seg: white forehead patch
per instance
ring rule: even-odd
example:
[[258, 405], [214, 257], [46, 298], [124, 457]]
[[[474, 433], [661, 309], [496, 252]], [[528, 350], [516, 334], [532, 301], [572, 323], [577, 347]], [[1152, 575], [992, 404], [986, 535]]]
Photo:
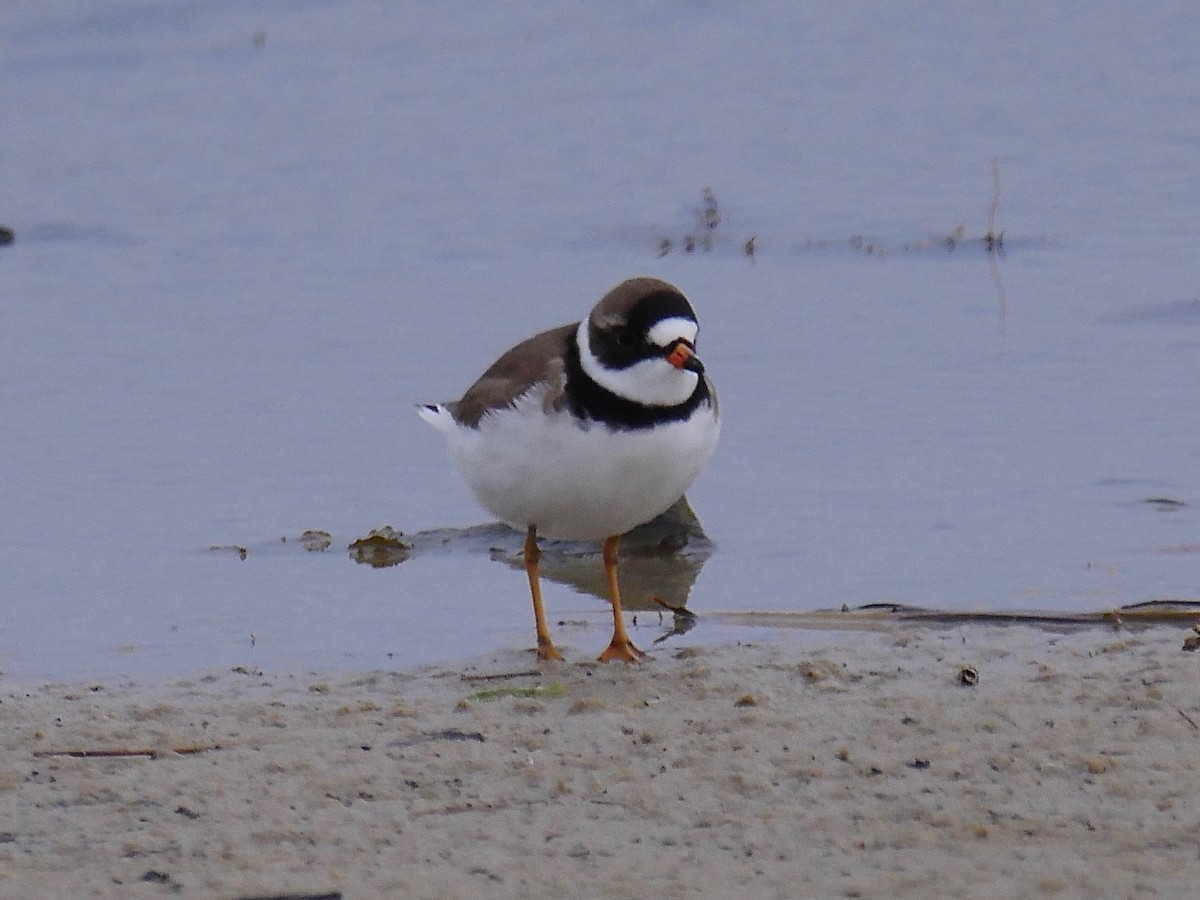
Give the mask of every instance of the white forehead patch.
[[694, 345], [698, 331], [698, 325], [694, 320], [681, 317], [671, 317], [657, 322], [649, 331], [647, 337], [650, 343], [656, 346], [666, 348], [679, 339], [683, 339]]

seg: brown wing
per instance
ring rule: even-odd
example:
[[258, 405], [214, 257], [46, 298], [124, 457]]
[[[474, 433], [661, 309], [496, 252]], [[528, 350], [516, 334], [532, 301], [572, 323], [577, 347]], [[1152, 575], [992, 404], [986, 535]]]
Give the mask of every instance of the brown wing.
[[460, 400], [447, 405], [457, 422], [470, 427], [476, 427], [486, 412], [508, 407], [538, 382], [545, 380], [551, 382], [546, 399], [547, 406], [556, 408], [562, 391], [566, 357], [570, 339], [578, 325], [573, 323], [540, 333], [515, 346], [503, 354], [466, 392]]

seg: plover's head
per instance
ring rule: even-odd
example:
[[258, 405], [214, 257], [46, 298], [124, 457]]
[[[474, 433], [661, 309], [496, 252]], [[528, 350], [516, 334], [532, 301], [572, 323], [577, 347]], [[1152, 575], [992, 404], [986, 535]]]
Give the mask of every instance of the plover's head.
[[694, 311], [685, 296], [671, 284], [657, 279], [643, 277], [625, 281], [606, 294], [580, 324], [577, 334], [582, 369], [590, 378], [619, 397], [649, 406], [674, 406], [688, 401], [705, 369], [695, 353], [698, 324]]

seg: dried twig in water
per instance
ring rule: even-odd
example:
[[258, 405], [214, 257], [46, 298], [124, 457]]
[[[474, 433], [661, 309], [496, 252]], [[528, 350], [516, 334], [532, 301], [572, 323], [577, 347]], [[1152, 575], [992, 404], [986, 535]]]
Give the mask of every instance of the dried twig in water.
[[1177, 711], [1183, 718], [1193, 729], [1200, 730], [1200, 726], [1189, 716], [1181, 709], [1177, 709]]
[[[693, 229], [680, 239], [678, 245], [685, 254], [707, 253], [716, 249], [717, 244], [728, 240], [722, 230], [725, 218], [721, 211], [713, 189], [706, 186], [701, 191], [701, 206], [693, 209]], [[657, 239], [657, 257], [661, 259], [671, 253], [676, 248], [676, 244], [670, 237], [662, 236]], [[756, 261], [756, 236], [751, 236], [740, 243], [745, 256], [752, 262]]]
[[995, 220], [1000, 201], [1001, 191], [1000, 166], [998, 157], [993, 157], [994, 190], [993, 197], [989, 215], [988, 226], [984, 239], [987, 250], [991, 253], [1001, 249], [1003, 245], [1003, 232], [997, 234], [995, 230]]
[[995, 287], [997, 291], [999, 316], [1001, 324], [1006, 323], [1007, 309], [1007, 293], [996, 260], [996, 255], [989, 244], [989, 254], [988, 258], [989, 264], [989, 270]]
[[715, 231], [721, 222], [721, 217], [716, 199], [711, 187], [705, 187], [702, 191], [703, 209], [697, 213], [697, 230], [701, 235], [703, 251], [708, 252], [713, 248]]

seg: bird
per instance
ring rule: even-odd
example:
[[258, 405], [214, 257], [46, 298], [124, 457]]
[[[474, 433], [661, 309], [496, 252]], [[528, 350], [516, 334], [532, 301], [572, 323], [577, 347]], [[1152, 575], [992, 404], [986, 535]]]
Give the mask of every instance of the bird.
[[623, 621], [617, 572], [619, 537], [660, 514], [681, 498], [706, 466], [718, 442], [722, 422], [716, 391], [695, 349], [699, 325], [692, 304], [676, 286], [654, 277], [637, 277], [623, 281], [604, 294], [584, 319], [536, 334], [503, 353], [456, 402], [418, 405], [418, 414], [446, 437], [451, 457], [477, 501], [500, 520], [525, 534], [523, 556], [534, 610], [538, 660], [561, 660], [546, 623], [539, 578], [539, 536], [558, 540], [600, 541], [613, 617], [613, 638], [598, 660], [639, 662], [647, 656], [631, 642]]

